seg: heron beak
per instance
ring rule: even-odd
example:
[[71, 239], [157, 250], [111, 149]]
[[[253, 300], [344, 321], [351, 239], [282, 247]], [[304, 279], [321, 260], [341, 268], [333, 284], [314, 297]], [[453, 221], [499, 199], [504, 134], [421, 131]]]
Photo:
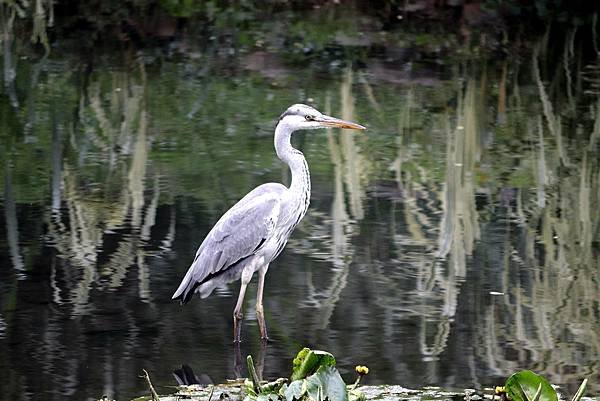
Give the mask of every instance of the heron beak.
[[324, 115], [317, 118], [316, 121], [322, 124], [327, 127], [337, 128], [350, 129], [362, 130], [366, 129], [365, 127], [356, 123], [336, 118]]

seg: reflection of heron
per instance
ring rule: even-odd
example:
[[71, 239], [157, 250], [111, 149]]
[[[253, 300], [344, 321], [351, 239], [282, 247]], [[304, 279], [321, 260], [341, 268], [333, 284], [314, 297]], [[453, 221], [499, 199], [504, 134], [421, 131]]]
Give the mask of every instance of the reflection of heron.
[[307, 105], [297, 104], [288, 108], [281, 116], [275, 130], [274, 144], [278, 157], [289, 166], [292, 174], [292, 180], [289, 189], [280, 183], [269, 183], [261, 185], [250, 192], [223, 215], [206, 237], [197, 252], [193, 262], [173, 297], [186, 304], [195, 292], [199, 292], [202, 298], [208, 296], [216, 286], [241, 278], [241, 287], [237, 303], [233, 313], [234, 323], [234, 342], [240, 342], [242, 311], [242, 305], [247, 285], [255, 271], [259, 271], [256, 312], [262, 339], [268, 339], [264, 316], [262, 300], [265, 276], [269, 265], [282, 251], [292, 231], [306, 213], [310, 199], [310, 177], [307, 163], [302, 153], [291, 146], [291, 135], [295, 130], [337, 127], [349, 129], [365, 129], [361, 125], [327, 116]]

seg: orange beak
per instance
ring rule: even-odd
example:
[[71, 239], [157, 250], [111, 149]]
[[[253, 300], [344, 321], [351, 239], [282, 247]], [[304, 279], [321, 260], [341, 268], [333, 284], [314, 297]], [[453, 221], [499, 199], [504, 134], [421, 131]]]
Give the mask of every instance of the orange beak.
[[319, 122], [328, 127], [337, 128], [350, 129], [363, 130], [367, 129], [365, 127], [356, 123], [336, 118], [328, 116], [323, 115], [315, 119], [315, 121]]

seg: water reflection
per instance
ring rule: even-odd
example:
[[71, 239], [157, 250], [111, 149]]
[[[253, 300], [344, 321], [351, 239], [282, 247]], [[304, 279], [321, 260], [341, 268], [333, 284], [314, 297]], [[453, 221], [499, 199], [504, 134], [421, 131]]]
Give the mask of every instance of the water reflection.
[[[148, 267], [145, 262], [147, 251], [144, 246], [150, 239], [150, 231], [155, 224], [160, 193], [159, 176], [155, 176], [150, 183], [150, 188], [146, 188], [146, 171], [151, 166], [148, 160], [148, 152], [151, 145], [147, 130], [147, 114], [145, 100], [146, 77], [143, 64], [138, 61], [132, 72], [118, 72], [113, 74], [108, 93], [100, 94], [100, 82], [94, 82], [88, 90], [90, 115], [82, 115], [82, 131], [92, 133], [81, 138], [72, 137], [70, 144], [79, 155], [75, 162], [61, 157], [60, 130], [54, 129], [52, 139], [52, 212], [48, 219], [47, 241], [68, 264], [59, 266], [59, 275], [66, 269], [72, 274], [73, 267], [77, 267], [78, 275], [70, 280], [68, 301], [74, 308], [73, 315], [90, 313], [90, 292], [94, 286], [113, 291], [121, 288], [131, 267], [137, 268], [139, 298], [143, 302], [151, 302]], [[106, 178], [110, 183], [104, 187], [89, 183], [83, 175], [81, 168], [97, 155], [89, 151], [90, 141], [105, 156]], [[160, 252], [168, 252], [173, 232], [169, 230]], [[85, 99], [80, 99], [79, 104], [85, 103]], [[55, 298], [60, 300], [60, 293]]]
[[[328, 349], [339, 357], [342, 370], [363, 362], [372, 368], [371, 382], [392, 382], [414, 387], [430, 384], [454, 387], [493, 384], [517, 368], [530, 368], [549, 376], [555, 383], [572, 384], [589, 375], [592, 391], [598, 391], [600, 342], [598, 237], [600, 216], [594, 207], [600, 200], [598, 141], [600, 134], [600, 97], [591, 85], [573, 83], [582, 73], [597, 67], [576, 64], [571, 33], [564, 48], [561, 70], [544, 73], [544, 42], [533, 51], [529, 68], [508, 60], [484, 68], [459, 64], [451, 72], [412, 81], [406, 76], [400, 86], [381, 83], [387, 74], [375, 77], [355, 69], [343, 69], [339, 79], [295, 81], [292, 74], [277, 74], [287, 85], [271, 85], [269, 78], [219, 71], [219, 58], [179, 54], [183, 61], [160, 55], [155, 59], [124, 50], [123, 63], [71, 67], [70, 61], [53, 54], [36, 62], [15, 64], [14, 54], [4, 52], [5, 73], [2, 112], [9, 117], [1, 123], [3, 180], [1, 256], [6, 267], [0, 273], [0, 367], [6, 374], [0, 393], [18, 400], [43, 392], [45, 399], [87, 399], [105, 394], [124, 400], [146, 390], [138, 375], [143, 367], [151, 372], [156, 385], [172, 384], [172, 371], [184, 364], [216, 381], [243, 374], [242, 355], [255, 353], [266, 378], [287, 372], [290, 358], [303, 344]], [[198, 244], [223, 211], [256, 184], [288, 178], [272, 149], [273, 120], [286, 105], [310, 97], [330, 114], [369, 123], [368, 133], [335, 132], [299, 134], [295, 140], [310, 161], [314, 190], [311, 210], [270, 272], [265, 295], [274, 344], [261, 351], [255, 329], [243, 330], [248, 336], [239, 353], [230, 345], [230, 316], [237, 284], [183, 308], [169, 301]], [[35, 72], [21, 82], [5, 71], [24, 76], [26, 67]], [[250, 312], [245, 324], [255, 325]]]
[[6, 231], [6, 239], [12, 265], [13, 268], [18, 272], [17, 277], [24, 279], [25, 277], [22, 273], [24, 270], [24, 262], [20, 251], [18, 225], [15, 202], [13, 192], [12, 176], [10, 167], [5, 167], [4, 188], [3, 198], [4, 202], [4, 208]]
[[[337, 132], [327, 130], [327, 141], [333, 167], [334, 187], [329, 216], [325, 214], [313, 215], [319, 219], [311, 219], [309, 239], [317, 243], [327, 244], [329, 246], [321, 251], [321, 257], [334, 265], [326, 288], [320, 289], [313, 281], [312, 273], [308, 271], [308, 294], [303, 297], [302, 304], [319, 310], [314, 315], [314, 328], [322, 330], [329, 326], [333, 312], [348, 282], [348, 277], [353, 256], [352, 238], [356, 232], [357, 223], [364, 218], [363, 201], [365, 195], [364, 184], [367, 173], [365, 163], [360, 153], [352, 130], [341, 130]], [[355, 100], [352, 93], [353, 73], [350, 69], [344, 74], [340, 90], [341, 118], [350, 121], [356, 118], [354, 111]], [[289, 245], [297, 252], [313, 253], [310, 251], [320, 247], [314, 244], [307, 246], [293, 242]], [[331, 93], [326, 98], [326, 114], [331, 114]]]

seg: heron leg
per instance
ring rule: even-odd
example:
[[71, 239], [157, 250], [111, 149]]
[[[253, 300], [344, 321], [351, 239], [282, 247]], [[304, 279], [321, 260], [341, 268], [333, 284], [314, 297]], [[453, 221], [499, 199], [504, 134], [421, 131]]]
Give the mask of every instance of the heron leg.
[[258, 358], [256, 366], [256, 371], [259, 378], [259, 380], [263, 380], [263, 375], [265, 363], [265, 357], [267, 352], [268, 344], [267, 342], [261, 341], [260, 348], [258, 354]]
[[237, 379], [244, 377], [242, 374], [244, 366], [244, 365], [241, 354], [240, 344], [241, 343], [238, 342], [234, 343], [234, 363], [233, 368], [234, 374], [234, 378]]
[[256, 312], [259, 328], [260, 328], [261, 338], [263, 341], [267, 341], [268, 337], [266, 325], [264, 317], [263, 298], [263, 294], [265, 278], [268, 268], [268, 264], [258, 270], [259, 277], [257, 294], [256, 305]]
[[237, 303], [233, 313], [234, 342], [235, 343], [241, 343], [241, 327], [243, 316], [242, 310], [244, 297], [248, 283], [244, 280], [242, 280], [239, 294]]

